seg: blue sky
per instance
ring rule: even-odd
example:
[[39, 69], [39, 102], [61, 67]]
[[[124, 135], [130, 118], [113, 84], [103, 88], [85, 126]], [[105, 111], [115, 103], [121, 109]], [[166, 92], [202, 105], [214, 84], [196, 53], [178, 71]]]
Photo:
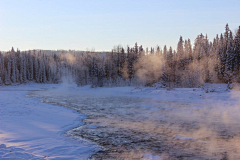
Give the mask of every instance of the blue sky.
[[93, 47], [96, 51], [111, 50], [114, 45], [122, 44], [124, 47], [128, 45], [133, 46], [136, 41], [144, 47], [154, 47], [158, 45], [163, 48], [164, 45], [171, 46], [175, 49], [180, 35], [185, 39], [191, 38], [192, 43], [199, 33], [207, 34], [211, 41], [216, 34], [224, 32], [224, 28], [227, 22], [233, 31], [240, 25], [240, 0], [203, 0], [199, 1], [189, 0], [120, 0], [48, 0], [0, 0], [0, 50], [9, 50], [12, 46], [21, 50], [34, 49], [62, 49], [91, 50]]

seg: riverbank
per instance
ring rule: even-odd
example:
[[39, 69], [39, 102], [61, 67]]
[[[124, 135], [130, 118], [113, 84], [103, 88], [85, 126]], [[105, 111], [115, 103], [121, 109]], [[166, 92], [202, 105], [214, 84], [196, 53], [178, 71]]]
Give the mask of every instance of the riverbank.
[[32, 97], [26, 97], [27, 94], [39, 90], [44, 90], [59, 86], [60, 85], [30, 84], [14, 86], [0, 86], [0, 145], [0, 159], [66, 159], [87, 159], [93, 154], [99, 150], [99, 147], [93, 143], [88, 142], [80, 139], [75, 139], [66, 134], [67, 131], [83, 124], [82, 120], [86, 118], [86, 115], [80, 114], [73, 110], [60, 106], [52, 105], [41, 102], [40, 98]]

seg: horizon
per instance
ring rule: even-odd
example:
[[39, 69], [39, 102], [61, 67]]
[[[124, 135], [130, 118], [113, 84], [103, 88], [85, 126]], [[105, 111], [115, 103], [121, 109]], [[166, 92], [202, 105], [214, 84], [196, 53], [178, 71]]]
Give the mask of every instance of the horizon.
[[45, 50], [70, 50], [87, 51], [93, 50], [97, 52], [106, 52], [111, 51], [114, 46], [121, 45], [125, 48], [127, 45], [134, 46], [135, 41], [144, 48], [156, 47], [157, 45], [161, 48], [165, 46], [174, 48], [175, 50], [180, 36], [184, 39], [191, 39], [192, 45], [198, 34], [208, 35], [208, 38], [211, 42], [215, 36], [224, 32], [225, 26], [228, 22], [229, 27], [234, 33], [240, 24], [237, 20], [240, 13], [240, 1], [235, 0], [229, 1], [206, 0], [199, 2], [194, 2], [187, 0], [181, 2], [174, 0], [168, 2], [164, 1], [160, 2], [153, 0], [147, 2], [143, 1], [130, 1], [112, 2], [108, 0], [100, 1], [80, 1], [74, 0], [70, 2], [64, 1], [49, 1], [45, 0], [39, 1], [33, 1], [25, 0], [21, 1], [13, 0], [12, 1], [0, 0], [0, 51], [9, 51], [12, 47], [17, 48], [23, 51], [36, 49]]

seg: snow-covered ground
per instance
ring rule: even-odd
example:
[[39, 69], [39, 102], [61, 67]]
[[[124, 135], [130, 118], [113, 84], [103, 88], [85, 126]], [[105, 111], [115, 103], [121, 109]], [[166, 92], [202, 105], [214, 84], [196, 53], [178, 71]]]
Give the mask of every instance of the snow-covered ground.
[[28, 84], [27, 85], [13, 86], [1, 86], [0, 89], [0, 160], [9, 159], [15, 160], [20, 159], [29, 159], [33, 160], [38, 159], [86, 159], [98, 150], [98, 147], [92, 143], [81, 140], [73, 139], [65, 134], [68, 130], [83, 124], [82, 119], [86, 118], [86, 116], [80, 114], [73, 110], [64, 107], [42, 103], [39, 98], [30, 97], [26, 97], [27, 94], [36, 90], [42, 90], [45, 88], [50, 88], [58, 85], [50, 85]]
[[[10, 150], [9, 146], [25, 149], [19, 153], [27, 153], [33, 156], [49, 156], [53, 158], [58, 156], [69, 155], [74, 157], [85, 156], [92, 154], [91, 158], [116, 159], [130, 159], [134, 158], [145, 159], [240, 159], [240, 146], [238, 142], [240, 139], [240, 92], [237, 90], [228, 90], [226, 84], [207, 84], [202, 88], [181, 88], [169, 90], [162, 88], [145, 88], [123, 87], [105, 88], [77, 87], [74, 85], [30, 85], [11, 87], [0, 87], [1, 118], [0, 125], [1, 132], [0, 137], [0, 142], [8, 147], [2, 146], [5, 155]], [[93, 153], [98, 148], [90, 143], [82, 142], [75, 142], [79, 137], [96, 143], [101, 146], [103, 150]], [[40, 86], [44, 88], [40, 91], [30, 92], [21, 90], [38, 90]], [[77, 111], [81, 114], [65, 108], [59, 107], [60, 105]], [[85, 124], [77, 127], [81, 122], [83, 117]], [[75, 136], [74, 140], [69, 140], [69, 135]], [[36, 119], [37, 123], [32, 120], [30, 121], [26, 118]], [[45, 141], [39, 140], [39, 137], [44, 137]], [[43, 118], [36, 118], [38, 113]], [[39, 96], [44, 104], [41, 103], [39, 98], [34, 98]], [[24, 96], [29, 93], [30, 98]], [[66, 131], [68, 136], [63, 136]], [[37, 142], [39, 146], [34, 146]], [[18, 121], [19, 117], [23, 118]]]

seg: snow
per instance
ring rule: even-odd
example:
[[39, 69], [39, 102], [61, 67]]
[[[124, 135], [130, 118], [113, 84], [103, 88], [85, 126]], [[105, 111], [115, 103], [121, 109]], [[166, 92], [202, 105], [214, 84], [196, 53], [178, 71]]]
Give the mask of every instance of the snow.
[[[105, 144], [105, 147], [115, 147], [126, 144], [136, 149], [145, 147], [149, 145], [146, 153], [143, 152], [142, 159], [161, 159], [161, 154], [157, 155], [155, 152], [151, 152], [151, 149], [158, 149], [159, 145], [158, 140], [164, 142], [171, 149], [171, 153], [175, 153], [179, 155], [181, 152], [177, 146], [185, 147], [182, 144], [186, 144], [187, 148], [183, 148], [182, 152], [193, 153], [194, 151], [198, 150], [198, 154], [201, 154], [202, 158], [214, 158], [218, 159], [222, 157], [212, 157], [213, 155], [220, 156], [224, 150], [233, 157], [229, 159], [239, 159], [240, 153], [234, 151], [240, 151], [236, 143], [239, 138], [240, 124], [240, 110], [239, 106], [240, 94], [239, 90], [228, 90], [227, 84], [206, 84], [201, 88], [178, 88], [167, 90], [163, 88], [143, 87], [137, 87], [90, 88], [90, 86], [80, 87], [73, 85], [43, 85], [29, 84], [27, 85], [0, 87], [0, 144], [6, 144], [5, 149], [0, 149], [0, 153], [10, 157], [15, 155], [8, 155], [11, 145], [16, 149], [23, 149], [15, 154], [23, 153], [22, 157], [27, 156], [45, 158], [68, 158], [73, 159], [80, 156], [87, 157], [97, 151], [98, 147], [89, 142], [82, 141], [77, 141], [65, 135], [65, 133], [76, 136], [84, 134], [85, 138], [97, 143]], [[30, 94], [30, 96], [42, 97], [42, 99], [24, 96], [33, 91], [42, 89], [40, 91], [36, 91]], [[141, 146], [141, 139], [146, 139], [145, 145]], [[84, 126], [78, 127], [78, 125], [83, 124], [81, 119], [84, 119]], [[91, 117], [92, 118], [88, 119], [83, 113]], [[166, 155], [168, 150], [162, 149]], [[72, 110], [77, 110], [83, 114], [78, 113]], [[58, 104], [66, 107], [68, 108], [59, 107]], [[128, 138], [124, 139], [124, 137], [133, 137], [132, 139]], [[134, 136], [137, 130], [138, 135]], [[120, 148], [113, 148], [114, 151]], [[58, 105], [49, 105], [49, 103]]]
[[81, 140], [75, 140], [65, 134], [69, 130], [83, 124], [82, 119], [86, 118], [86, 116], [78, 113], [75, 111], [59, 106], [42, 103], [39, 98], [29, 97], [25, 97], [29, 92], [37, 90], [42, 90], [53, 87], [53, 85], [48, 85], [29, 84], [25, 85], [0, 87], [0, 155], [0, 159], [17, 159], [15, 158], [24, 159], [65, 159], [87, 159], [92, 154], [96, 152], [98, 147], [95, 144]]

